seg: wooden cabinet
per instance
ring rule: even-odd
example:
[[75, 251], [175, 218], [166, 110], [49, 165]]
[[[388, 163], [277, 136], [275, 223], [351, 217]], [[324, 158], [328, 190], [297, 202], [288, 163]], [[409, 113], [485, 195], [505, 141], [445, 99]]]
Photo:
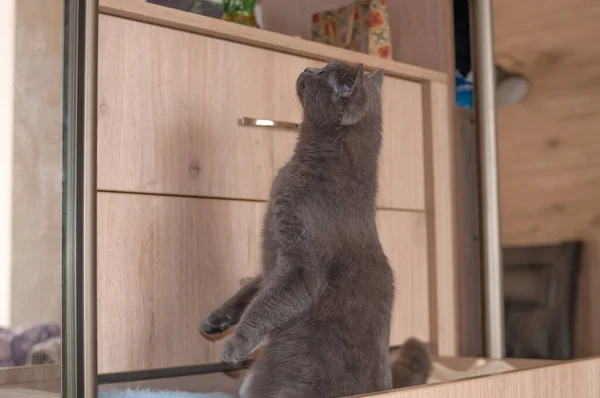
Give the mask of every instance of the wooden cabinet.
[[455, 269], [451, 127], [448, 116], [450, 80], [445, 74], [320, 44], [132, 0], [101, 0], [99, 23], [98, 114], [98, 303], [99, 373], [107, 373], [219, 362], [222, 343], [207, 342], [197, 331], [201, 317], [239, 289], [241, 280], [259, 273], [262, 216], [275, 173], [291, 157], [298, 132], [261, 127], [239, 126], [238, 119], [243, 117], [300, 123], [301, 111], [295, 92], [295, 80], [304, 67], [320, 67], [331, 59], [364, 64], [366, 69], [384, 68], [383, 101], [383, 140], [380, 169], [377, 222], [382, 244], [395, 274], [396, 290], [390, 344], [395, 347], [412, 335], [429, 342], [437, 354], [452, 355], [456, 353]]
[[98, 193], [98, 361], [100, 373], [138, 370], [216, 362], [220, 362], [222, 343], [207, 342], [198, 332], [200, 319], [237, 291], [243, 279], [257, 275], [260, 271], [260, 229], [265, 208], [264, 203], [115, 193]]

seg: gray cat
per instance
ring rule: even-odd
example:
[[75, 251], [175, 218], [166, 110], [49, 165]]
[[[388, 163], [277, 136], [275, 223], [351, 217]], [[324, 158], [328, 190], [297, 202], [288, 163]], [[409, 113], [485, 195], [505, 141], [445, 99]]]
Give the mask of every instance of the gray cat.
[[237, 324], [235, 331], [225, 345], [222, 359], [229, 363], [243, 362], [264, 341], [264, 353], [252, 366], [252, 376], [243, 398], [323, 398], [347, 396], [392, 389], [392, 379], [388, 352], [391, 314], [394, 295], [393, 274], [379, 241], [375, 220], [378, 160], [382, 137], [381, 92], [383, 70], [364, 75], [362, 66], [349, 66], [339, 62], [332, 62], [322, 69], [308, 68], [298, 77], [296, 87], [304, 115], [294, 156], [279, 172], [273, 184], [264, 226], [262, 274], [247, 284], [220, 308], [205, 316], [201, 324], [202, 331], [209, 334], [219, 333]]

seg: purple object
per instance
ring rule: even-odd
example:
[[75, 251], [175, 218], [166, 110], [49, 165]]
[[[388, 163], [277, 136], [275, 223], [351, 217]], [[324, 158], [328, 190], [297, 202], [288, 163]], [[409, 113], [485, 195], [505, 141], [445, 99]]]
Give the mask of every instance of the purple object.
[[9, 329], [0, 327], [0, 366], [12, 366], [13, 361], [12, 360], [12, 341], [15, 334]]
[[0, 357], [0, 366], [20, 366], [26, 364], [29, 350], [35, 345], [54, 337], [60, 337], [60, 327], [57, 323], [41, 323], [19, 328], [13, 330], [0, 328], [0, 353], [10, 352], [10, 357]]
[[16, 364], [10, 360], [0, 360], [0, 367], [11, 367], [16, 366]]

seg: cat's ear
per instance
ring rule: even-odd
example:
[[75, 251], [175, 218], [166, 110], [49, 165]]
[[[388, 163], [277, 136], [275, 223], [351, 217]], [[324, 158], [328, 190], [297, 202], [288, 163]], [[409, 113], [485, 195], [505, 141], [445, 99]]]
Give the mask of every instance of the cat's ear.
[[363, 84], [364, 68], [362, 63], [358, 65], [356, 76], [350, 77], [352, 76], [347, 76], [343, 78], [340, 84], [340, 96], [346, 98], [350, 98], [356, 93], [362, 90]]
[[366, 76], [366, 80], [371, 84], [379, 91], [381, 91], [383, 80], [384, 74], [384, 70], [380, 68], [378, 68], [378, 69], [370, 73]]
[[364, 69], [362, 64], [359, 64], [355, 77], [345, 77], [341, 84], [340, 92], [340, 97], [345, 99], [345, 104], [342, 115], [341, 121], [341, 125], [352, 125], [358, 122], [363, 117], [367, 110], [367, 100], [364, 88]]

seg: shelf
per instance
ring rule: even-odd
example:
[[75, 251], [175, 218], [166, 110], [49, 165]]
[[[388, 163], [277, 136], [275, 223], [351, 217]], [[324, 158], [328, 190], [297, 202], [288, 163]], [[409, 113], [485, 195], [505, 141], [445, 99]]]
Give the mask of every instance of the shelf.
[[384, 59], [299, 38], [254, 28], [157, 5], [147, 3], [136, 0], [100, 0], [99, 5], [100, 13], [203, 35], [300, 56], [323, 61], [327, 61], [335, 59], [351, 63], [363, 63], [366, 69], [383, 68], [387, 75], [420, 82], [436, 82], [448, 84], [448, 75], [440, 72], [412, 65]]

